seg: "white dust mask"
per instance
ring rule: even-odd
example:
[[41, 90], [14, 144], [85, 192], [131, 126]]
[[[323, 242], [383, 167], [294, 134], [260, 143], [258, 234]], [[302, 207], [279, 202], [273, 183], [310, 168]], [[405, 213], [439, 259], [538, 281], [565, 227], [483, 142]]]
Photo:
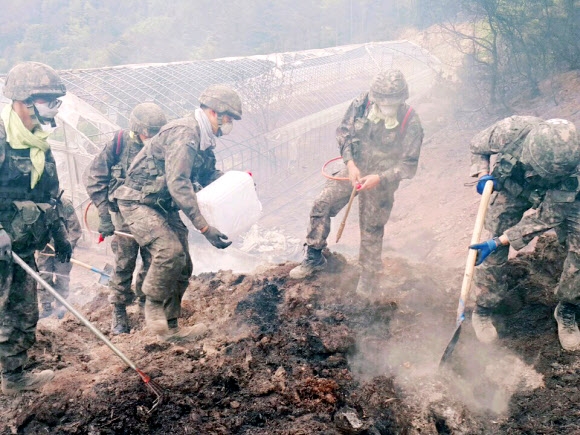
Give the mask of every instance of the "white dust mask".
[[226, 122], [228, 123], [223, 123], [220, 127], [221, 135], [226, 135], [230, 134], [233, 128], [233, 122]]

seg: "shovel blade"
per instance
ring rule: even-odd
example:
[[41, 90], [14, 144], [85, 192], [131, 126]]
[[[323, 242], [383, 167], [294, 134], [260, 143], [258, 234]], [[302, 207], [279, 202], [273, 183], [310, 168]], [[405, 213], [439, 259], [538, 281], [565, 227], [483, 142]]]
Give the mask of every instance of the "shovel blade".
[[109, 280], [112, 275], [113, 270], [113, 266], [107, 263], [104, 267], [103, 270], [104, 273], [100, 274], [99, 280], [99, 284], [104, 285], [108, 285]]
[[449, 360], [460, 337], [462, 322], [457, 327], [452, 337], [443, 354], [439, 364], [439, 368], [442, 368]]

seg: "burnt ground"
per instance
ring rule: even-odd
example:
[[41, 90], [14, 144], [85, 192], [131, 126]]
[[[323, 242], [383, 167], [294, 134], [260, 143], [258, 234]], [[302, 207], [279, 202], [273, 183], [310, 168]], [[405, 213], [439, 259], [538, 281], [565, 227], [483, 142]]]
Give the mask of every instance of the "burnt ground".
[[[447, 295], [449, 287], [458, 288], [459, 279], [447, 280], [448, 271], [394, 257], [385, 258], [385, 268], [395, 277], [383, 276], [383, 293], [371, 302], [354, 295], [358, 272], [349, 262], [339, 273], [324, 273], [304, 283], [286, 279], [292, 263], [282, 264], [248, 275], [225, 272], [203, 274], [193, 280], [184, 303], [183, 324], [205, 323], [211, 332], [197, 343], [182, 345], [159, 343], [143, 330], [143, 319], [135, 305], [130, 310], [135, 331], [111, 340], [165, 389], [164, 401], [151, 411], [154, 400], [142, 381], [70, 314], [61, 321], [51, 318], [40, 321], [37, 345], [33, 348], [30, 369], [55, 369], [57, 379], [40, 393], [30, 392], [16, 398], [0, 396], [0, 433], [45, 434], [341, 434], [398, 434], [575, 433], [578, 429], [578, 356], [560, 350], [552, 313], [556, 302], [552, 292], [566, 252], [551, 235], [539, 239], [535, 251], [510, 259], [512, 296], [496, 317], [501, 340], [497, 346], [482, 346], [476, 341], [468, 319], [448, 367], [438, 371], [438, 361], [453, 329], [455, 301]], [[102, 289], [95, 284], [91, 290], [98, 295], [81, 310], [102, 330], [107, 331], [111, 312]]]

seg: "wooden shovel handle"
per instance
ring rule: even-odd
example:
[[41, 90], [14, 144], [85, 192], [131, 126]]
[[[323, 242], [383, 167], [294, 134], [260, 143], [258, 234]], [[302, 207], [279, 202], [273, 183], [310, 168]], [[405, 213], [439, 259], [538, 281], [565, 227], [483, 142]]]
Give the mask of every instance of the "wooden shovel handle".
[[[473, 249], [469, 249], [466, 264], [457, 312], [457, 325], [461, 324], [464, 318], [465, 303], [470, 292], [477, 254], [477, 250]], [[490, 180], [486, 182], [482, 195], [470, 244], [471, 245], [479, 243], [492, 192], [493, 192], [493, 181]]]
[[357, 190], [356, 185], [352, 191], [349, 200], [345, 214], [338, 230], [336, 237], [336, 243], [338, 243], [342, 235], [343, 231], [345, 227], [346, 221], [350, 211], [352, 204], [357, 192]]
[[[70, 258], [70, 262], [91, 270], [95, 269], [94, 267], [81, 261], [77, 260], [73, 258]], [[48, 247], [54, 251], [55, 251], [54, 247], [50, 244], [47, 244]], [[42, 255], [50, 256], [54, 256], [54, 254], [45, 254], [43, 253]]]

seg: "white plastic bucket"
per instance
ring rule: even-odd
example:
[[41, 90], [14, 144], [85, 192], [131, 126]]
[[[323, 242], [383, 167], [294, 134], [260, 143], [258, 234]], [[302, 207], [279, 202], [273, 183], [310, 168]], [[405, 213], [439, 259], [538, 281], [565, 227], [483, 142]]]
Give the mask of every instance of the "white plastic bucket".
[[197, 193], [197, 200], [201, 213], [210, 225], [215, 227], [231, 239], [248, 230], [252, 225], [258, 221], [262, 211], [262, 206], [258, 198], [252, 177], [249, 173], [241, 171], [229, 171]]

